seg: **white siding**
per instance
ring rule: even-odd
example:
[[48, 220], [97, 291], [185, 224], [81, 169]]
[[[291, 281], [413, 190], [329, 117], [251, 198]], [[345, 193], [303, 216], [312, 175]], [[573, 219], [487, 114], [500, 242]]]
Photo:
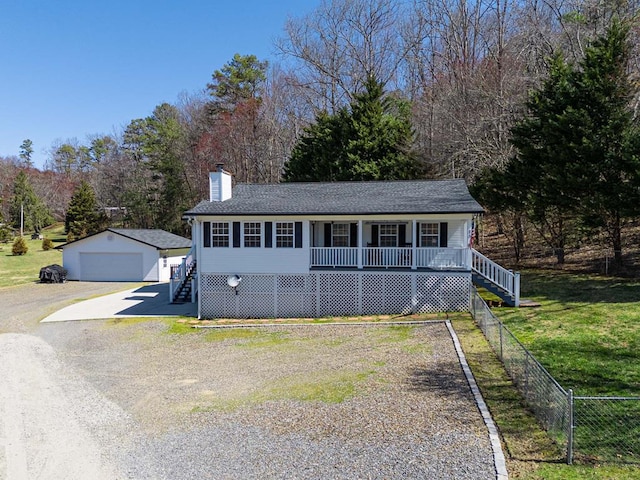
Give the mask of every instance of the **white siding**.
[[[308, 273], [310, 268], [310, 256], [311, 234], [314, 238], [313, 245], [322, 246], [324, 242], [324, 222], [355, 223], [362, 221], [363, 246], [366, 247], [371, 238], [371, 224], [377, 222], [390, 222], [407, 223], [406, 241], [412, 243], [414, 238], [413, 227], [413, 218], [402, 216], [382, 215], [374, 218], [366, 216], [344, 218], [318, 217], [303, 220], [303, 248], [276, 248], [274, 244], [272, 248], [264, 248], [264, 221], [274, 222], [281, 221], [301, 221], [301, 217], [199, 217], [193, 226], [193, 241], [196, 245], [196, 253], [198, 264], [198, 271], [204, 273], [244, 274], [249, 273], [261, 274], [266, 273]], [[231, 246], [223, 248], [203, 247], [203, 221], [219, 221], [228, 222], [232, 234], [233, 222], [262, 222], [263, 228], [262, 248], [235, 248]], [[468, 246], [467, 227], [472, 218], [472, 214], [455, 214], [450, 216], [438, 215], [416, 215], [415, 219], [419, 222], [448, 222], [448, 248], [463, 248]], [[315, 221], [315, 228], [310, 224]], [[234, 244], [230, 237], [230, 245]]]
[[[271, 248], [264, 247], [264, 221], [262, 225], [262, 239], [260, 248], [247, 248], [243, 246], [236, 248], [232, 246], [226, 247], [210, 247], [206, 248], [202, 246], [202, 235], [203, 230], [200, 225], [194, 230], [197, 234], [198, 248], [198, 272], [238, 274], [253, 273], [308, 273], [310, 261], [309, 246], [309, 222], [304, 221], [302, 225], [302, 248], [276, 248], [275, 237]], [[230, 221], [230, 236], [232, 233], [232, 221]], [[254, 218], [246, 221], [259, 221]], [[272, 229], [275, 233], [275, 221]], [[230, 245], [233, 245], [233, 241], [230, 237]]]
[[466, 221], [460, 220], [456, 220], [448, 222], [448, 248], [468, 247]]
[[[171, 269], [171, 265], [179, 265], [182, 261], [188, 252], [188, 249], [184, 249], [179, 256], [174, 252], [161, 252], [158, 262], [159, 281], [164, 282], [170, 280]], [[166, 254], [166, 259], [164, 258]]]
[[[141, 269], [139, 277], [136, 281], [159, 281], [158, 262], [158, 252], [155, 248], [110, 232], [106, 231], [63, 247], [63, 266], [68, 272], [67, 279], [72, 280], [84, 280], [82, 269], [82, 254], [139, 254], [141, 258]], [[109, 257], [102, 257], [102, 261], [107, 262]], [[114, 278], [105, 278], [105, 281], [112, 281]], [[98, 281], [97, 277], [90, 280]], [[105, 265], [105, 270], [111, 268]], [[93, 265], [89, 259], [89, 266]]]

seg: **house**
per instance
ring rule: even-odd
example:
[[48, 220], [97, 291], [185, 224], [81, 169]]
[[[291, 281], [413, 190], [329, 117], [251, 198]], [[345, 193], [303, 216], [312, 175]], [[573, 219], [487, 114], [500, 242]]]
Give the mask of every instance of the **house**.
[[189, 239], [158, 229], [128, 229], [110, 228], [99, 233], [56, 247], [63, 250], [63, 265], [67, 272], [67, 280], [96, 281], [168, 281], [171, 276], [171, 266], [179, 265], [192, 246]]
[[[471, 196], [463, 180], [255, 184], [238, 184], [233, 189], [231, 175], [220, 167], [210, 175], [210, 198], [184, 213], [192, 227], [193, 246], [171, 287], [172, 299], [178, 298], [185, 285], [198, 306], [199, 318], [241, 318], [312, 317], [468, 310], [473, 275], [481, 271], [506, 271], [470, 247], [474, 219], [484, 211]], [[506, 279], [512, 288], [514, 279]]]

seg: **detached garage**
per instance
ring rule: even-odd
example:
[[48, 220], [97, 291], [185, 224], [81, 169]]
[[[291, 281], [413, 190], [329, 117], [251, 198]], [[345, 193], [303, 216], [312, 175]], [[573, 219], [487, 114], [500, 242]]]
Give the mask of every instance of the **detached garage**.
[[111, 228], [97, 234], [56, 247], [63, 250], [63, 266], [68, 271], [67, 280], [94, 281], [169, 281], [171, 265], [180, 264], [183, 257], [187, 255], [191, 246], [191, 240], [159, 229], [121, 229]]

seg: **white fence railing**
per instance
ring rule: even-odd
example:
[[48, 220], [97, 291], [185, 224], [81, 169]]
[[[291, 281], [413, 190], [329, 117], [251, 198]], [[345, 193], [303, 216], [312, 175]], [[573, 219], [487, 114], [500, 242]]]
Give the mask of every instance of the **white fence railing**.
[[391, 247], [311, 247], [310, 267], [350, 267], [413, 268], [448, 269], [470, 269], [469, 248], [433, 248]]
[[416, 266], [424, 268], [441, 269], [469, 269], [469, 248], [418, 248], [416, 251]]
[[471, 267], [472, 271], [479, 274], [500, 287], [513, 297], [515, 302], [516, 308], [520, 303], [520, 274], [507, 269], [494, 262], [474, 249], [471, 249]]
[[340, 247], [329, 247], [325, 248], [311, 247], [311, 266], [314, 267], [318, 266], [337, 267], [358, 267], [358, 248]]
[[366, 247], [362, 249], [363, 255], [363, 259], [362, 263], [364, 267], [412, 267], [412, 248], [408, 247]]

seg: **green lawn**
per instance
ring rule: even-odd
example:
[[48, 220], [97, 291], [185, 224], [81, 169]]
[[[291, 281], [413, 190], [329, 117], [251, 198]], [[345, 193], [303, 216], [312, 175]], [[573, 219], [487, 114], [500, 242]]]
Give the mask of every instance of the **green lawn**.
[[546, 273], [524, 273], [522, 280], [522, 296], [540, 302], [541, 308], [495, 309], [494, 312], [549, 371], [564, 388], [573, 388], [575, 395], [640, 396], [640, 281], [636, 281], [603, 277]]
[[[62, 264], [62, 252], [59, 250], [42, 251], [42, 240], [30, 240], [30, 235], [24, 235], [28, 246], [28, 251], [25, 255], [15, 256], [12, 253], [12, 242], [6, 243], [0, 243], [0, 288], [10, 286], [35, 282], [39, 280], [39, 274], [40, 268], [52, 264]], [[58, 224], [54, 228], [46, 230], [42, 232], [44, 236], [53, 240], [55, 246], [59, 245], [65, 241], [62, 232], [62, 227]]]
[[[516, 309], [508, 308], [493, 309], [495, 313], [564, 387], [573, 389], [576, 395], [610, 396], [640, 396], [640, 281], [547, 272], [525, 272], [522, 279], [523, 297], [540, 302], [541, 307]], [[628, 425], [638, 425], [639, 405], [629, 410], [621, 428], [606, 423], [614, 420], [601, 419], [613, 429], [598, 439], [598, 429], [590, 430], [585, 438], [584, 424], [576, 429], [576, 458], [578, 465], [562, 465], [564, 452], [539, 434], [535, 421], [524, 411], [503, 372], [481, 340], [473, 340], [475, 333], [463, 331], [472, 367], [500, 430], [507, 450], [511, 478], [541, 479], [640, 479], [640, 469], [637, 464], [637, 453], [633, 459], [634, 465], [608, 464], [596, 459], [607, 456], [607, 442], [616, 441], [614, 431], [620, 435], [629, 434]], [[579, 447], [588, 445], [595, 449], [579, 451]], [[631, 432], [632, 442], [637, 442], [638, 434]]]

